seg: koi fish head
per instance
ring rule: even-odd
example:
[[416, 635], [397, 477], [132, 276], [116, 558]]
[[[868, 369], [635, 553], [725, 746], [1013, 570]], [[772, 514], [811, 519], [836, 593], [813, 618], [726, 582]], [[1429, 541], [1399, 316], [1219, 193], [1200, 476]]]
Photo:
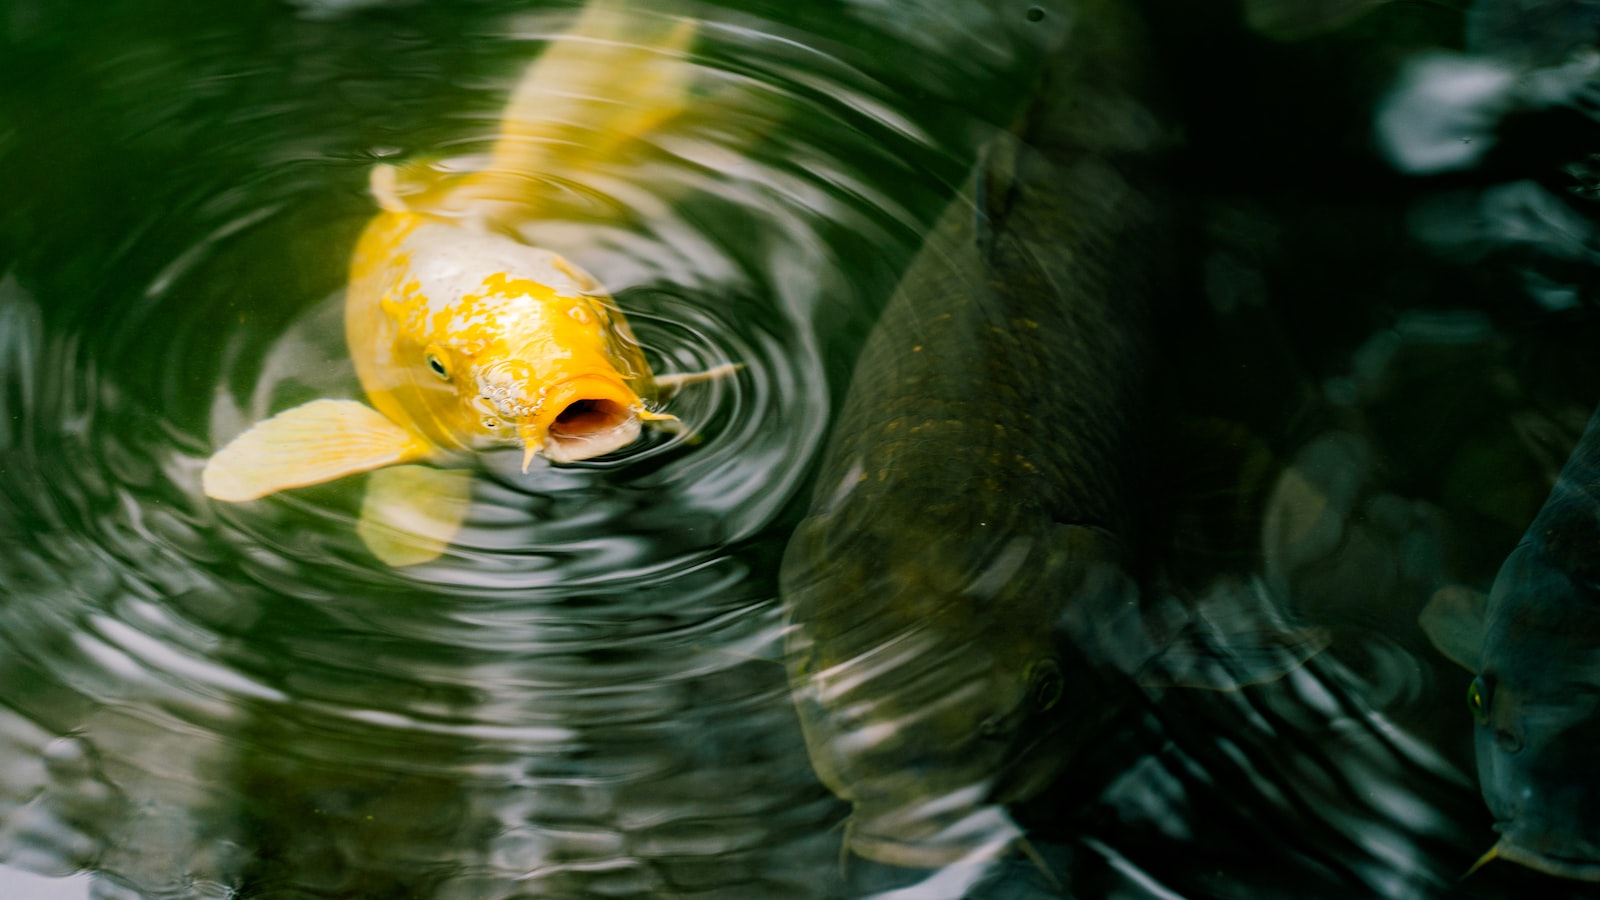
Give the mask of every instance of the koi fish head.
[[[452, 453], [520, 446], [525, 471], [535, 454], [561, 463], [602, 455], [634, 442], [644, 421], [674, 419], [648, 409], [658, 387], [625, 321], [595, 279], [557, 255], [511, 238], [523, 225], [549, 216], [547, 178], [582, 183], [587, 168], [649, 150], [651, 136], [689, 107], [698, 68], [691, 53], [695, 20], [627, 11], [609, 0], [595, 0], [584, 7], [568, 35], [558, 37], [526, 68], [508, 100], [490, 153], [467, 170], [451, 172], [420, 163], [374, 166], [369, 186], [382, 211], [370, 222], [353, 255], [346, 306], [346, 329], [351, 358], [371, 406], [349, 399], [320, 398], [280, 412], [238, 434], [208, 460], [200, 478], [207, 497], [241, 503], [284, 490], [370, 472], [357, 533], [379, 559], [396, 566], [423, 563], [441, 554], [463, 525], [471, 502], [471, 479], [458, 470], [433, 468]], [[719, 373], [674, 377], [674, 387]]]
[[441, 448], [476, 450], [521, 446], [525, 469], [535, 454], [560, 462], [590, 458], [624, 448], [639, 436], [642, 420], [665, 417], [650, 413], [641, 394], [653, 394], [652, 374], [621, 313], [592, 276], [550, 251], [531, 247], [500, 234], [408, 212], [388, 212], [370, 225], [354, 257], [346, 327], [357, 372], [376, 409]]

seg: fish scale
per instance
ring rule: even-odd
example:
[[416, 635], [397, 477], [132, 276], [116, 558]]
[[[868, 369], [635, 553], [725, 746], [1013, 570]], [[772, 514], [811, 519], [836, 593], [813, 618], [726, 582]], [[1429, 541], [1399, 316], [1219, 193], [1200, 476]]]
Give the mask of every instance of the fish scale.
[[[915, 511], [896, 515], [883, 540], [914, 547], [935, 536], [1024, 522], [1041, 528], [1056, 523], [1087, 525], [1132, 539], [1128, 486], [1137, 459], [1137, 412], [1144, 404], [1148, 300], [1155, 283], [1145, 258], [1158, 231], [1154, 204], [1117, 185], [1126, 200], [1114, 212], [1083, 223], [1072, 211], [1089, 205], [1106, 184], [1104, 168], [1055, 169], [1037, 156], [1029, 156], [1020, 197], [996, 222], [997, 236], [987, 259], [980, 258], [969, 204], [957, 204], [948, 211], [867, 341], [818, 478], [822, 514], [843, 518], [853, 509]], [[987, 554], [986, 542], [973, 547], [967, 568], [975, 568]], [[900, 536], [902, 516], [913, 534]], [[855, 485], [845, 486], [852, 472], [860, 472]]]
[[[865, 402], [847, 402], [835, 426], [837, 436], [819, 483], [832, 486], [858, 458], [869, 478], [851, 494], [853, 502], [933, 509], [952, 507], [949, 527], [1007, 518], [1020, 506], [1035, 507], [1051, 520], [1097, 525], [1121, 534], [1127, 530], [1124, 465], [1134, 410], [1140, 403], [1148, 279], [1136, 272], [1117, 273], [1040, 257], [1035, 248], [1006, 236], [999, 241], [990, 265], [999, 278], [991, 282], [964, 278], [956, 263], [914, 267], [918, 280], [908, 282], [883, 320], [909, 327], [876, 329], [863, 351], [855, 379], [872, 387]], [[1012, 212], [1009, 228], [1037, 228], [1061, 214], [1043, 186], [1040, 200]], [[1056, 293], [1079, 295], [1060, 303], [1039, 303], [1038, 296]], [[949, 316], [928, 316], [930, 301], [948, 309]], [[1097, 250], [1109, 254], [1116, 237], [1106, 236]], [[884, 416], [883, 409], [915, 411], [912, 415]], [[952, 215], [969, 219], [971, 211], [957, 208]]]

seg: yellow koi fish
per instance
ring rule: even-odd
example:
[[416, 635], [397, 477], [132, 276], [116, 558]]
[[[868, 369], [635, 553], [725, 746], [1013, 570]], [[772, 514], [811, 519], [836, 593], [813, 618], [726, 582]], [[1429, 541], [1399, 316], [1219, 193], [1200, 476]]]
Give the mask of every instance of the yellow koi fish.
[[608, 2], [587, 7], [573, 28], [529, 66], [508, 103], [488, 162], [480, 171], [446, 175], [423, 165], [375, 168], [370, 186], [382, 210], [368, 225], [353, 254], [346, 303], [346, 334], [354, 366], [371, 406], [352, 400], [319, 399], [280, 413], [244, 432], [212, 457], [202, 473], [203, 489], [213, 499], [237, 502], [363, 472], [372, 472], [357, 532], [377, 556], [393, 566], [436, 558], [457, 532], [466, 515], [471, 479], [465, 470], [412, 464], [458, 465], [469, 452], [508, 446], [522, 447], [524, 472], [536, 454], [563, 463], [610, 453], [636, 441], [643, 423], [674, 419], [651, 408], [658, 392], [714, 373], [655, 380], [620, 311], [595, 277], [553, 252], [528, 245], [512, 235], [540, 212], [539, 178], [615, 154], [685, 109], [693, 68], [685, 53], [694, 23], [627, 16]]

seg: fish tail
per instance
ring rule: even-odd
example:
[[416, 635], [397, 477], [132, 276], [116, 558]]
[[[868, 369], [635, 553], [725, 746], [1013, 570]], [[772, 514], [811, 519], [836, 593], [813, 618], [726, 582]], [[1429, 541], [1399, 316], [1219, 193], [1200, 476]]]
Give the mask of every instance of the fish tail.
[[564, 176], [613, 157], [682, 113], [690, 103], [695, 67], [687, 55], [696, 33], [696, 21], [630, 11], [622, 4], [603, 0], [588, 4], [569, 33], [559, 36], [524, 72], [503, 113], [490, 161], [478, 184], [499, 199], [526, 201], [531, 174]]

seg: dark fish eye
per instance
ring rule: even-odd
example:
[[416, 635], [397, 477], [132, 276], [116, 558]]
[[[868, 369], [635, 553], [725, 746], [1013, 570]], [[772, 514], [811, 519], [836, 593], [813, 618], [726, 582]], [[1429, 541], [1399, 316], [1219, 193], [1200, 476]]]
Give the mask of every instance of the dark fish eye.
[[1030, 667], [1028, 693], [1029, 701], [1035, 711], [1046, 711], [1058, 703], [1064, 693], [1064, 682], [1059, 668], [1053, 660], [1045, 659], [1035, 663]]
[[1490, 698], [1486, 683], [1480, 675], [1468, 687], [1468, 704], [1476, 720], [1481, 724], [1487, 724], [1489, 715], [1489, 706]]
[[436, 353], [429, 352], [425, 354], [425, 360], [432, 371], [442, 379], [448, 380], [449, 376], [448, 370], [442, 360]]

